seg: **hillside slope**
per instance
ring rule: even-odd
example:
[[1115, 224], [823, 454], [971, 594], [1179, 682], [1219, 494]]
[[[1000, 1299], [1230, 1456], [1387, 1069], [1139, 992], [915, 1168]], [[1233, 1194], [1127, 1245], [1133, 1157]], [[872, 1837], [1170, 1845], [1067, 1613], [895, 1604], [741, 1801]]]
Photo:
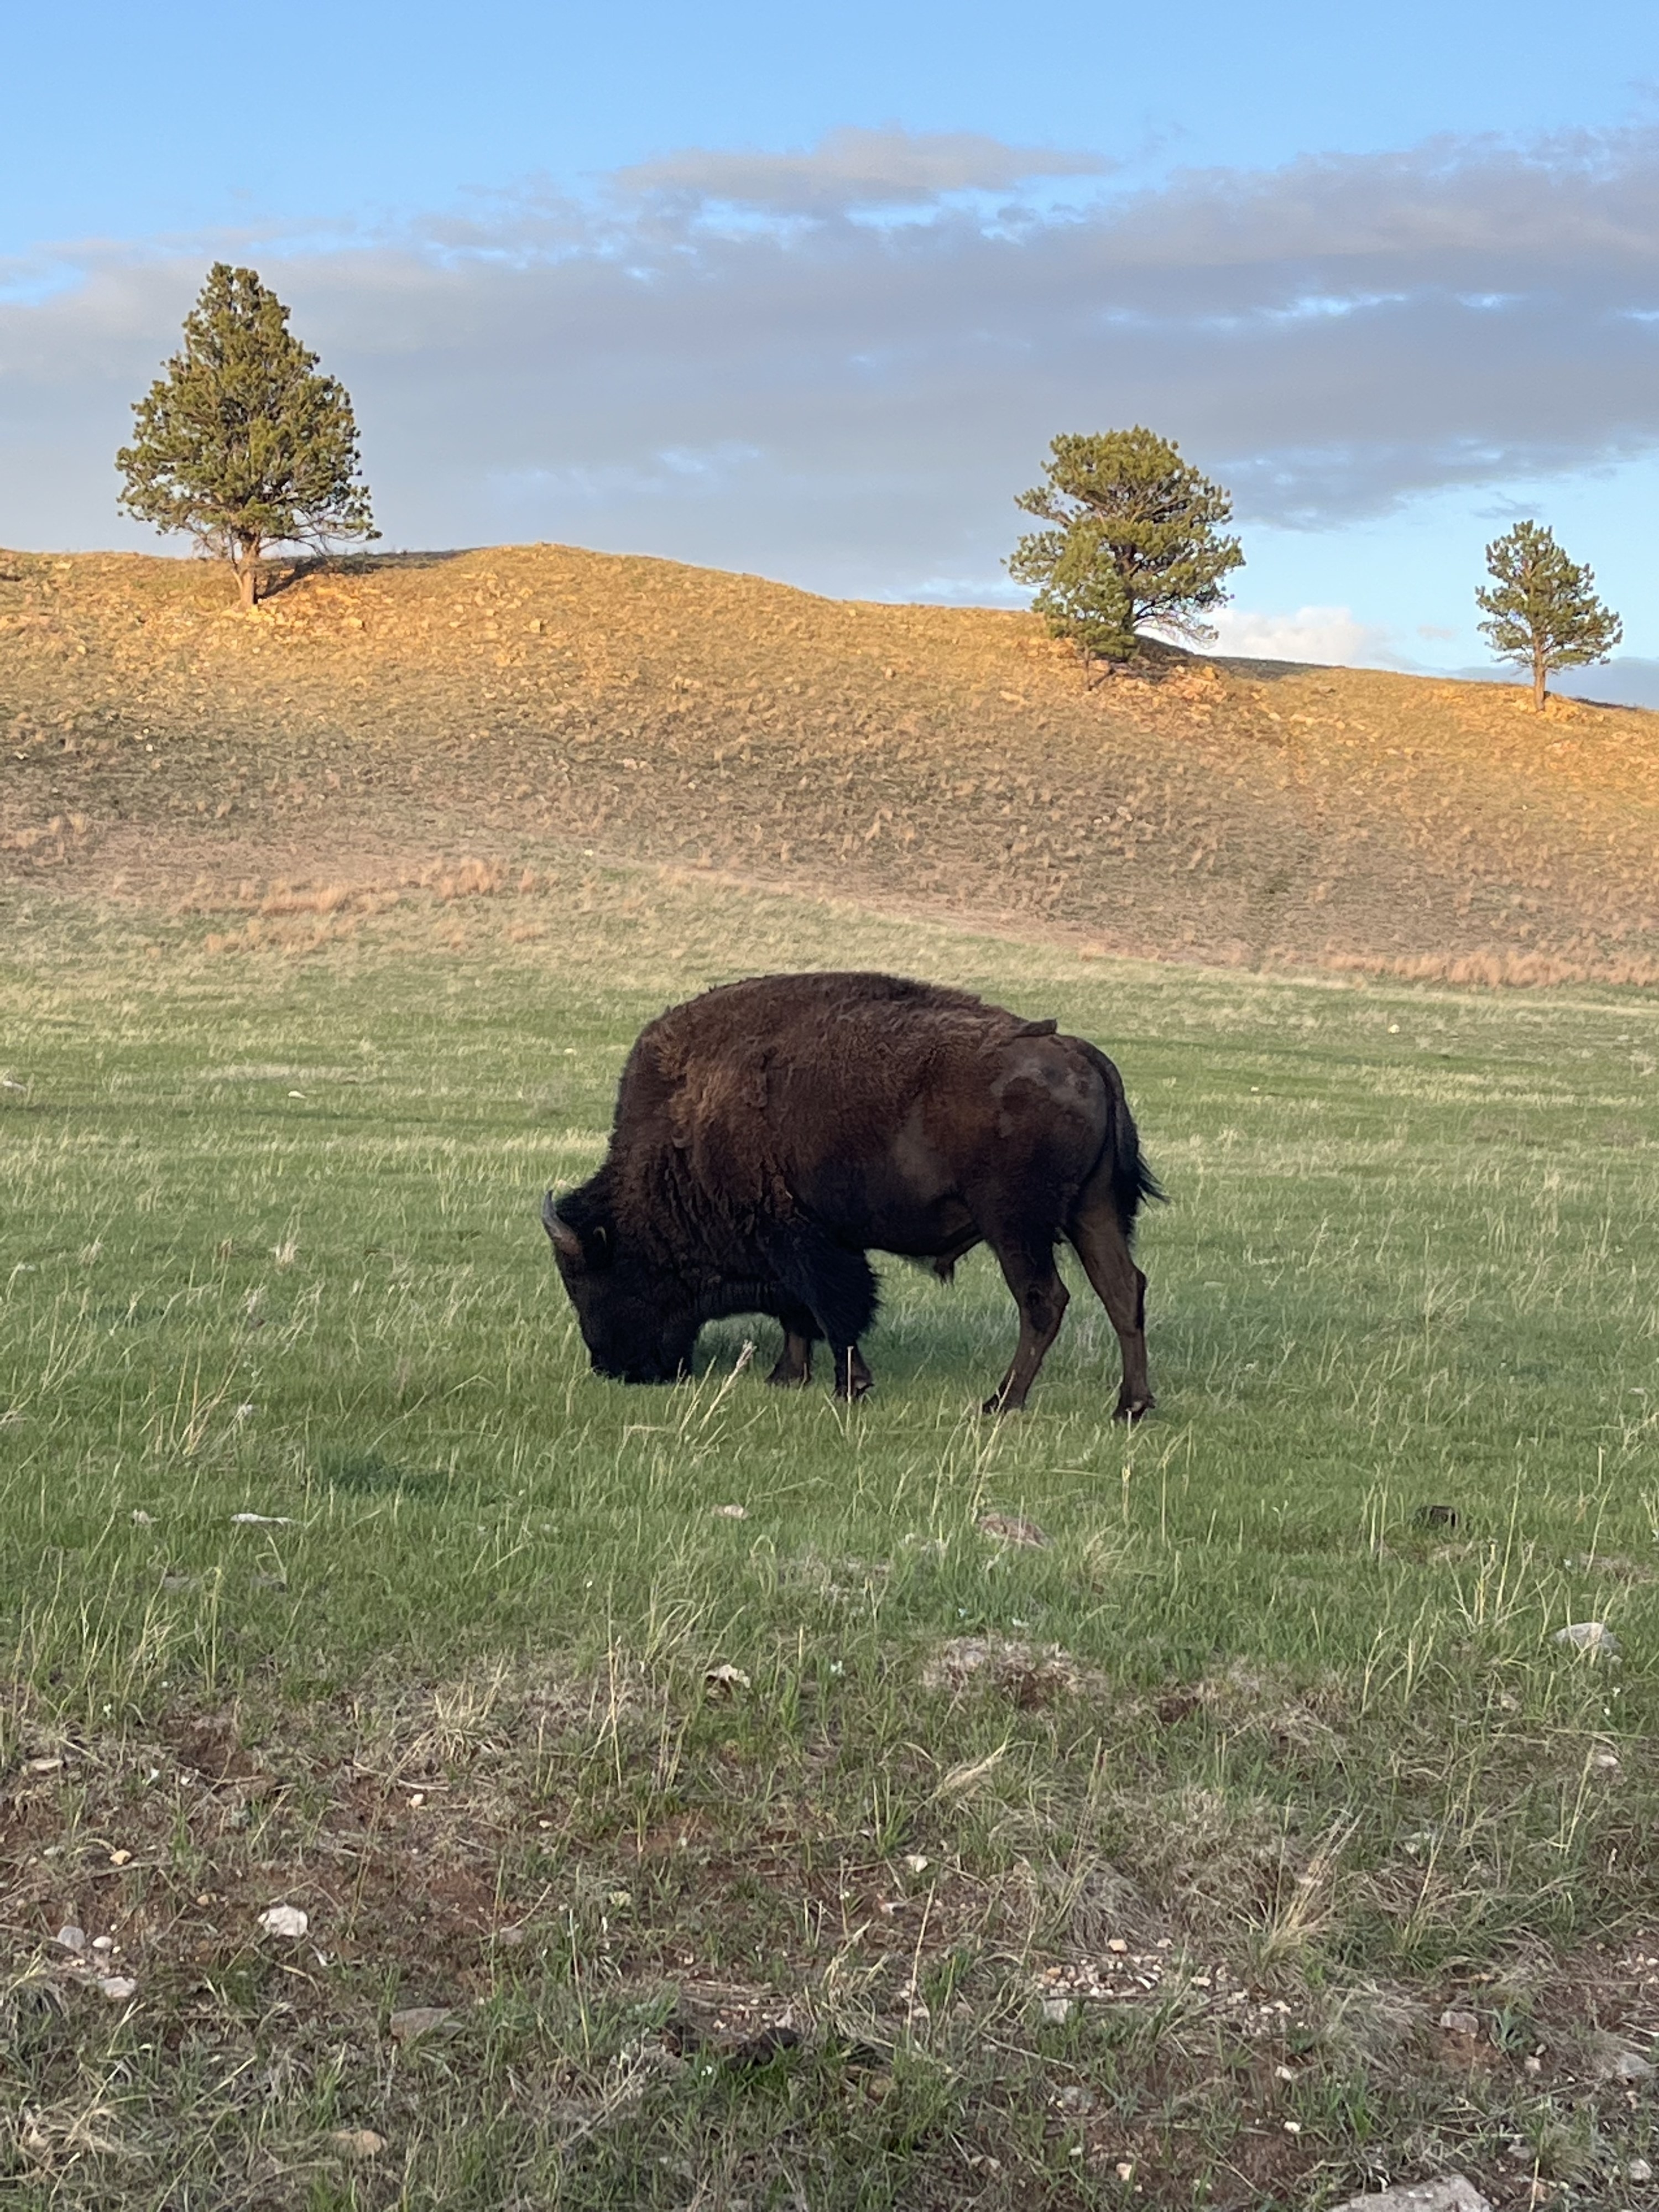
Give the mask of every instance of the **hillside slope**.
[[198, 563], [138, 556], [0, 556], [0, 877], [245, 906], [265, 902], [278, 879], [368, 884], [463, 854], [514, 868], [555, 852], [683, 865], [1078, 934], [1113, 950], [1268, 965], [1354, 965], [1468, 978], [1659, 981], [1659, 716], [1558, 701], [1540, 720], [1517, 690], [1368, 672], [1202, 659], [1153, 647], [1141, 669], [1085, 690], [1074, 660], [1025, 615], [831, 602], [761, 580], [652, 560], [532, 547], [353, 562], [300, 573], [252, 617], [234, 612], [224, 576]]

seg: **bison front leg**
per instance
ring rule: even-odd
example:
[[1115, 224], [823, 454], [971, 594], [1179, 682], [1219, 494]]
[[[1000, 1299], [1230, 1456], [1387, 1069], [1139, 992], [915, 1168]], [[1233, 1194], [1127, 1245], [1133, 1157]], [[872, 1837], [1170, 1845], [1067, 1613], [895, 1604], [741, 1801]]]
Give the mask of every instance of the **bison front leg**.
[[793, 1223], [777, 1231], [770, 1255], [781, 1288], [811, 1315], [813, 1333], [827, 1340], [834, 1352], [836, 1395], [848, 1400], [863, 1396], [872, 1388], [873, 1379], [859, 1348], [860, 1340], [872, 1322], [877, 1303], [876, 1282], [866, 1254], [836, 1244], [814, 1224]]
[[851, 1402], [863, 1397], [873, 1389], [874, 1378], [858, 1346], [856, 1343], [836, 1349], [836, 1396]]
[[786, 1323], [783, 1349], [767, 1378], [770, 1385], [780, 1388], [801, 1388], [810, 1383], [812, 1366], [812, 1340], [810, 1334]]
[[1000, 1264], [1020, 1315], [1020, 1332], [1013, 1359], [996, 1390], [981, 1408], [988, 1415], [1022, 1409], [1047, 1354], [1058, 1334], [1068, 1301], [1067, 1291], [1055, 1267], [1052, 1249], [1042, 1252], [999, 1245], [992, 1239]]

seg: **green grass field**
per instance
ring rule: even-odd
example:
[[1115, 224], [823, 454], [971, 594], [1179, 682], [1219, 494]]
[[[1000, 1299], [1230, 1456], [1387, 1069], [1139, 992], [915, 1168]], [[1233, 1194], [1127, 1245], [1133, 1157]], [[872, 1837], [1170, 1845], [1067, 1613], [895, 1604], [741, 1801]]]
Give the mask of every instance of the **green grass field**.
[[[1462, 2169], [1504, 2205], [1620, 2206], [1629, 2160], [1659, 2154], [1630, 2060], [1659, 2027], [1652, 1657], [1659, 1620], [1659, 1003], [1635, 992], [1488, 994], [1136, 966], [653, 878], [592, 874], [512, 901], [412, 902], [313, 945], [209, 951], [204, 924], [0, 901], [0, 1542], [6, 2188], [19, 2207], [579, 2207], [1325, 2206], [1372, 2181]], [[1028, 1415], [993, 1425], [973, 1412], [1012, 1344], [1012, 1305], [982, 1253], [949, 1290], [891, 1262], [868, 1403], [768, 1391], [773, 1325], [711, 1329], [695, 1384], [652, 1393], [592, 1378], [536, 1218], [542, 1189], [596, 1163], [625, 1048], [649, 1015], [708, 981], [807, 964], [883, 965], [961, 983], [1091, 1036], [1115, 1058], [1171, 1202], [1144, 1224], [1157, 1415], [1131, 1435], [1112, 1425], [1116, 1343], [1082, 1280]], [[1585, 1620], [1619, 1638], [1612, 1662], [1552, 1641]], [[51, 1938], [67, 1922], [112, 1944], [83, 1964]], [[307, 1913], [303, 1940], [260, 1931], [274, 1904]], [[1047, 1542], [1012, 1541], [987, 1515], [1035, 1522]]]

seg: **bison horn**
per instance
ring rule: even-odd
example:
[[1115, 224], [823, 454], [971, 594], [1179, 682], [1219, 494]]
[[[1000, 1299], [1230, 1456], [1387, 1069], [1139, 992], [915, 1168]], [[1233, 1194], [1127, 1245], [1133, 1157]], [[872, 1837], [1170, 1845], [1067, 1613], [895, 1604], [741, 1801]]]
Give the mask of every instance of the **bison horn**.
[[579, 1261], [583, 1255], [583, 1248], [579, 1235], [558, 1213], [551, 1190], [545, 1194], [542, 1212], [543, 1224], [557, 1252], [568, 1259]]

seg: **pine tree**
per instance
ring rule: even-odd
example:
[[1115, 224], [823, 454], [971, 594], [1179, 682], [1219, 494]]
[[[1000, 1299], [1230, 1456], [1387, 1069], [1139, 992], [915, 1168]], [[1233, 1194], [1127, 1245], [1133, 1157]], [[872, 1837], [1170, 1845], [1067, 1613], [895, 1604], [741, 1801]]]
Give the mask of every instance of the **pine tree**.
[[337, 380], [318, 374], [318, 357], [289, 332], [288, 309], [252, 270], [216, 263], [184, 327], [184, 346], [136, 407], [134, 441], [116, 455], [125, 482], [120, 507], [163, 531], [189, 533], [203, 549], [230, 562], [245, 608], [255, 605], [260, 559], [268, 546], [289, 543], [325, 550], [331, 541], [375, 538], [368, 486], [361, 479], [356, 428], [349, 395]]
[[1019, 496], [1017, 504], [1049, 526], [1021, 538], [1007, 563], [1015, 580], [1038, 586], [1033, 603], [1054, 635], [1071, 638], [1086, 665], [1096, 657], [1119, 662], [1132, 656], [1142, 627], [1163, 629], [1196, 643], [1215, 635], [1204, 617], [1228, 598], [1222, 580], [1244, 560], [1237, 538], [1221, 534], [1232, 514], [1228, 494], [1181, 458], [1175, 444], [1141, 427], [1098, 434], [1060, 434], [1052, 442], [1044, 484]]
[[1622, 621], [1595, 595], [1591, 568], [1572, 562], [1548, 528], [1526, 520], [1486, 547], [1486, 565], [1494, 586], [1476, 589], [1477, 604], [1488, 618], [1479, 625], [1498, 657], [1531, 668], [1534, 710], [1544, 711], [1549, 672], [1560, 667], [1602, 662], [1622, 640]]

